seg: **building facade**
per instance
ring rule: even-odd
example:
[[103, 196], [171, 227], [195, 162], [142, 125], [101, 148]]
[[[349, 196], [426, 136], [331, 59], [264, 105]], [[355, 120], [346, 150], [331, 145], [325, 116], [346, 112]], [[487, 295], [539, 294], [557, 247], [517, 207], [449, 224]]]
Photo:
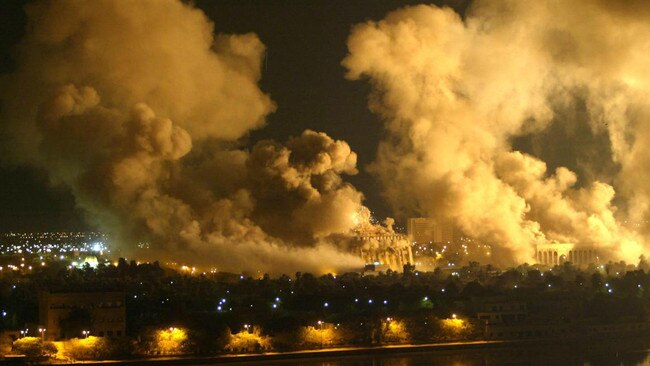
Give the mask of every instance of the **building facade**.
[[126, 313], [124, 292], [56, 292], [42, 291], [39, 297], [39, 320], [42, 327], [46, 329], [44, 338], [52, 340], [81, 337], [83, 331], [89, 331], [91, 335], [102, 336], [125, 336], [126, 324], [125, 318]]
[[444, 244], [450, 244], [456, 242], [457, 230], [450, 220], [438, 220], [431, 218], [409, 218], [407, 222], [407, 235], [412, 242], [423, 244], [425, 243]]
[[394, 234], [375, 234], [359, 235], [357, 239], [361, 242], [359, 249], [359, 254], [365, 263], [375, 263], [387, 266], [390, 270], [402, 271], [404, 264], [414, 264], [412, 250], [406, 236], [392, 233]]
[[566, 262], [570, 262], [575, 265], [580, 266], [586, 266], [592, 263], [597, 263], [599, 259], [597, 251], [592, 246], [578, 246], [572, 243], [550, 243], [548, 244], [540, 244], [536, 246], [536, 251], [535, 258], [539, 264], [542, 264], [550, 266], [560, 265]]
[[486, 299], [476, 305], [476, 317], [481, 321], [488, 324], [495, 324], [519, 322], [526, 320], [528, 313], [527, 303], [519, 300], [503, 299]]

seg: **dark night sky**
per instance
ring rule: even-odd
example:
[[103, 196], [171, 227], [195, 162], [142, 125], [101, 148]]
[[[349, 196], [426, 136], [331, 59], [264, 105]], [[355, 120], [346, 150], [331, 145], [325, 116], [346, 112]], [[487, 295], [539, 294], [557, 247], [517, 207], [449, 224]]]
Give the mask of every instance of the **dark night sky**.
[[[344, 79], [344, 70], [340, 63], [347, 52], [346, 41], [352, 25], [369, 20], [380, 20], [387, 12], [409, 4], [416, 4], [422, 1], [402, 0], [359, 0], [355, 1], [335, 0], [305, 1], [237, 0], [199, 0], [194, 3], [215, 22], [216, 32], [231, 33], [255, 32], [267, 47], [267, 58], [261, 83], [262, 90], [271, 95], [279, 109], [267, 119], [268, 125], [250, 136], [251, 142], [270, 137], [282, 141], [292, 135], [297, 135], [307, 128], [325, 132], [334, 138], [346, 140], [359, 156], [360, 174], [347, 179], [366, 194], [366, 203], [380, 218], [391, 213], [379, 195], [379, 188], [373, 177], [365, 172], [365, 166], [373, 160], [382, 125], [367, 108], [368, 84], [364, 82], [351, 82]], [[48, 187], [46, 176], [29, 168], [2, 166], [0, 170], [0, 231], [17, 230], [69, 230], [85, 228], [82, 216], [74, 207], [74, 199], [65, 189]], [[27, 1], [5, 0], [0, 3], [0, 73], [12, 70], [11, 49], [20, 39], [24, 26], [23, 6]], [[457, 11], [462, 11], [465, 1], [460, 0], [453, 2]]]

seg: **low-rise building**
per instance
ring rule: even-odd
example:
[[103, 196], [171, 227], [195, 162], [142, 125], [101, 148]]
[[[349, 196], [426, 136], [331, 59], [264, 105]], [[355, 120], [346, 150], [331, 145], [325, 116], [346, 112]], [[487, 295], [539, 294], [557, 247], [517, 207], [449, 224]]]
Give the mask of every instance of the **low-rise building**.
[[475, 303], [474, 306], [476, 314], [476, 318], [480, 321], [491, 324], [495, 324], [519, 322], [526, 320], [528, 315], [528, 310], [527, 303], [524, 301], [502, 298], [487, 298]]
[[81, 337], [83, 331], [88, 331], [90, 335], [105, 336], [124, 336], [126, 328], [125, 317], [126, 313], [124, 292], [58, 292], [42, 291], [39, 297], [39, 321], [44, 330], [44, 338], [52, 340]]

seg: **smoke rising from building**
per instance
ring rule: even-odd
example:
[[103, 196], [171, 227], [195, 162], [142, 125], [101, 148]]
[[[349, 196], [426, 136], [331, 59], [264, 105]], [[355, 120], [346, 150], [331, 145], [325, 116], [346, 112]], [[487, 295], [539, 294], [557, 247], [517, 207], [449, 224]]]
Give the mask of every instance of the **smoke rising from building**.
[[[214, 26], [201, 11], [179, 1], [140, 0], [134, 1], [101, 0], [92, 2], [44, 1], [27, 6], [28, 28], [17, 52], [17, 71], [2, 77], [4, 133], [11, 140], [11, 150], [5, 152], [12, 162], [34, 166], [46, 170], [53, 184], [68, 186], [88, 220], [114, 235], [122, 254], [207, 265], [221, 270], [287, 272], [299, 270], [328, 271], [360, 268], [363, 263], [346, 246], [352, 243], [352, 229], [359, 224], [355, 214], [362, 209], [363, 194], [343, 181], [342, 174], [356, 174], [356, 156], [347, 143], [310, 130], [283, 143], [263, 140], [249, 149], [242, 146], [239, 138], [264, 125], [265, 117], [276, 109], [272, 100], [257, 87], [265, 48], [255, 34], [213, 36]], [[147, 241], [152, 250], [136, 253], [137, 243]]]
[[[199, 10], [178, 0], [99, 0], [91, 2], [41, 1], [27, 6], [27, 31], [16, 52], [16, 71], [0, 77], [5, 160], [46, 170], [52, 183], [69, 188], [90, 222], [113, 234], [126, 255], [136, 254], [137, 242], [149, 241], [151, 257], [210, 265], [222, 270], [253, 270], [277, 272], [342, 270], [361, 267], [361, 260], [350, 253], [352, 246], [375, 252], [388, 242], [374, 239], [360, 243], [357, 232], [370, 232], [372, 238], [392, 236], [392, 219], [383, 228], [372, 224], [361, 193], [343, 179], [357, 173], [357, 157], [347, 143], [310, 129], [283, 142], [267, 140], [248, 146], [242, 141], [250, 132], [264, 127], [266, 117], [277, 108], [259, 86], [265, 47], [255, 34], [215, 34], [215, 25]], [[373, 86], [369, 107], [383, 119], [386, 133], [370, 170], [382, 181], [386, 198], [401, 218], [425, 216], [455, 222], [464, 233], [491, 242], [494, 259], [505, 264], [534, 260], [535, 245], [555, 242], [594, 246], [606, 257], [635, 261], [645, 249], [650, 195], [649, 105], [647, 17], [650, 7], [642, 2], [611, 2], [596, 0], [581, 2], [476, 0], [462, 18], [451, 9], [425, 5], [396, 10], [383, 20], [354, 26], [348, 42], [349, 54], [343, 62], [349, 79], [368, 79]], [[634, 221], [634, 229], [623, 224]]]
[[[648, 74], [649, 26], [642, 18], [650, 9], [647, 3], [594, 1], [576, 2], [535, 1], [474, 1], [463, 18], [450, 9], [424, 5], [405, 8], [388, 14], [383, 20], [356, 25], [348, 40], [349, 55], [343, 61], [349, 80], [368, 79], [374, 90], [369, 99], [370, 109], [382, 117], [387, 135], [378, 147], [378, 157], [370, 169], [383, 182], [385, 197], [401, 216], [428, 216], [454, 220], [464, 232], [494, 242], [494, 259], [507, 263], [533, 261], [535, 243], [566, 242], [597, 246], [608, 257], [636, 261], [645, 248], [646, 225], [636, 232], [621, 224], [628, 219], [643, 224], [650, 209], [648, 135]], [[520, 152], [516, 146], [525, 142], [535, 147], [528, 153]], [[571, 150], [561, 144], [573, 140]]]

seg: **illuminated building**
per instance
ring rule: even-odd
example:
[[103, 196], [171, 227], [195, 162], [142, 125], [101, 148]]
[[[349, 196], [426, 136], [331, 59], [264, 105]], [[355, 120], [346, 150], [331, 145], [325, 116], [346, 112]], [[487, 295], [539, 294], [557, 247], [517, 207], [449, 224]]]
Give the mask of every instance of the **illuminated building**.
[[599, 261], [598, 252], [591, 246], [581, 246], [571, 243], [550, 243], [548, 244], [540, 244], [536, 246], [535, 258], [539, 264], [542, 264], [550, 266], [560, 265], [566, 262], [570, 262], [578, 266], [585, 266], [591, 263], [595, 263]]
[[456, 230], [454, 225], [450, 221], [444, 220], [438, 220], [431, 218], [409, 218], [407, 222], [407, 235], [412, 242], [421, 243], [454, 243], [456, 240]]
[[519, 322], [525, 320], [528, 314], [527, 306], [526, 302], [522, 301], [502, 298], [486, 298], [474, 305], [476, 310], [476, 316], [480, 321], [492, 324]]
[[91, 335], [98, 336], [124, 336], [126, 327], [125, 318], [125, 292], [56, 292], [42, 291], [39, 297], [39, 322], [46, 329], [45, 338], [51, 340], [81, 337], [81, 328], [89, 330]]
[[367, 263], [372, 263], [385, 265], [392, 270], [402, 271], [404, 264], [414, 264], [411, 247], [408, 243], [407, 237], [403, 235], [394, 233], [388, 234], [361, 234], [356, 238], [361, 242], [359, 253], [362, 259]]

